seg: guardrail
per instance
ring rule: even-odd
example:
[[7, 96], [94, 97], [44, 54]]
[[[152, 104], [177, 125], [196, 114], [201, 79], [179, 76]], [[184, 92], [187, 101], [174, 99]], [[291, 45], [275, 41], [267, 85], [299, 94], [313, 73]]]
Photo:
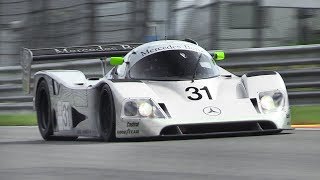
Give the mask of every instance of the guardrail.
[[[240, 76], [247, 72], [266, 69], [269, 70], [276, 70], [281, 74], [286, 84], [289, 94], [290, 103], [293, 105], [303, 105], [320, 104], [320, 45], [312, 45], [292, 46], [280, 47], [258, 48], [226, 50], [226, 61], [218, 62], [220, 66]], [[21, 82], [21, 66], [8, 66], [6, 67], [0, 67], [0, 111], [23, 110], [32, 110], [32, 96], [23, 94]], [[45, 69], [75, 69], [83, 71], [87, 77], [102, 77], [102, 70], [100, 64], [100, 60], [94, 59], [96, 60], [83, 60], [54, 63], [54, 62], [43, 64], [36, 64], [32, 66], [33, 73]]]

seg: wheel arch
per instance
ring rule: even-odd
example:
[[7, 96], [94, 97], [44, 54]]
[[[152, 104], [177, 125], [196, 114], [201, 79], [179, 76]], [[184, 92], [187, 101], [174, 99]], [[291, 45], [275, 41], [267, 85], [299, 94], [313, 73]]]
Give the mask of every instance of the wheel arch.
[[50, 93], [50, 83], [48, 82], [48, 78], [43, 75], [37, 75], [37, 73], [34, 77], [33, 93], [33, 109], [36, 110], [36, 100], [37, 92], [40, 82], [45, 81], [46, 81], [47, 85], [48, 85], [49, 91]]

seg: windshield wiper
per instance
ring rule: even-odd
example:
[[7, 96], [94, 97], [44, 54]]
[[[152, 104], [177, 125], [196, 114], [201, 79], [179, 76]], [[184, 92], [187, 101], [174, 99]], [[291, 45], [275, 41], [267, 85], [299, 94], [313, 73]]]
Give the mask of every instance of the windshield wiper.
[[196, 70], [197, 72], [198, 65], [201, 59], [202, 55], [202, 53], [201, 53], [198, 58], [197, 61], [196, 66], [193, 73], [191, 81], [193, 84], [196, 74]]

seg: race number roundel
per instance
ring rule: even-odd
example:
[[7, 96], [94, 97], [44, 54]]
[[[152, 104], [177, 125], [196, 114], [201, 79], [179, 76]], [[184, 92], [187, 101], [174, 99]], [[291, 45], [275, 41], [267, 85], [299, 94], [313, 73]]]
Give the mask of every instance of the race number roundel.
[[71, 107], [69, 102], [58, 102], [57, 105], [57, 113], [58, 129], [61, 130], [71, 130], [72, 128], [72, 114]]

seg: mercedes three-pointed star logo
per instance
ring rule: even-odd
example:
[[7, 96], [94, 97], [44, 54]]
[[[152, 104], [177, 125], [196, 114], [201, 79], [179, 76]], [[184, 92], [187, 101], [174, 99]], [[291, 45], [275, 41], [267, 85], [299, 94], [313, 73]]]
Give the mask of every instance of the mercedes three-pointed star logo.
[[219, 108], [211, 106], [207, 107], [206, 106], [203, 110], [203, 111], [206, 115], [213, 116], [217, 116], [221, 114], [221, 110]]

